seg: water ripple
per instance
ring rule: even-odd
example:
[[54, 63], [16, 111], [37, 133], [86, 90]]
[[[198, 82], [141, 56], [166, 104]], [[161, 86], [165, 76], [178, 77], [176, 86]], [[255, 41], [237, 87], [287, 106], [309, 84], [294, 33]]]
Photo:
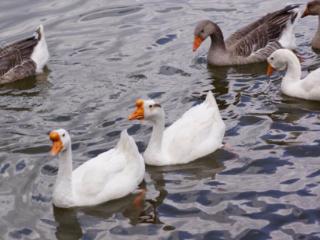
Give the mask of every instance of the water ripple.
[[[207, 66], [206, 57], [209, 41], [204, 42], [197, 53], [192, 53], [193, 30], [196, 22], [202, 19], [211, 19], [220, 25], [225, 36], [252, 20], [285, 4], [275, 0], [206, 1], [202, 0], [180, 1], [130, 1], [72, 0], [68, 1], [28, 0], [15, 1], [3, 0], [0, 4], [3, 10], [0, 17], [1, 45], [30, 35], [39, 24], [44, 24], [51, 57], [48, 67], [42, 75], [0, 87], [1, 138], [0, 143], [0, 236], [5, 239], [247, 239], [320, 239], [319, 224], [320, 206], [319, 135], [320, 127], [319, 118], [320, 108], [317, 102], [299, 100], [280, 94], [280, 80], [283, 73], [274, 74], [271, 78], [266, 78], [266, 64], [228, 68]], [[134, 206], [135, 193], [121, 199], [90, 208], [60, 209], [52, 206], [52, 193], [58, 169], [58, 161], [49, 155], [50, 144], [47, 134], [50, 130], [61, 127], [70, 130], [75, 168], [90, 158], [113, 147], [124, 128], [135, 138], [140, 152], [145, 149], [151, 133], [151, 127], [127, 121], [128, 114], [133, 110], [136, 98], [153, 98], [161, 103], [166, 113], [166, 126], [170, 125], [188, 109], [203, 100], [208, 90], [213, 91], [227, 127], [223, 148], [195, 162], [183, 166], [147, 167], [145, 180], [140, 186], [147, 191], [142, 206]], [[302, 64], [303, 75], [320, 66], [320, 57], [310, 49], [309, 43], [316, 28], [316, 18], [305, 18], [297, 27], [297, 45], [305, 60]]]

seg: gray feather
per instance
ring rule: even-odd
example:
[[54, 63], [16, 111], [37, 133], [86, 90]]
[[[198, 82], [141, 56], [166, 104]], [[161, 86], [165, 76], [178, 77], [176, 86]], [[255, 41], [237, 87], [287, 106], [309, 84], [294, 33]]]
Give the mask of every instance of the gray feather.
[[226, 48], [231, 52], [236, 55], [247, 57], [253, 54], [257, 51], [265, 52], [265, 53], [270, 51], [270, 46], [266, 50], [262, 50], [270, 43], [278, 41], [283, 31], [286, 27], [289, 20], [297, 18], [297, 12], [291, 11], [299, 6], [297, 5], [290, 5], [283, 9], [265, 16], [259, 20], [241, 29], [235, 33], [230, 36], [226, 41]]
[[223, 35], [218, 25], [208, 20], [200, 21], [195, 29], [195, 35], [204, 39], [210, 35], [211, 43], [207, 58], [209, 63], [214, 65], [221, 66], [240, 65], [261, 62], [265, 61], [270, 54], [277, 49], [288, 46], [281, 46], [280, 42], [287, 43], [281, 39], [285, 29], [289, 31], [288, 34], [291, 34], [291, 29], [288, 29], [289, 24], [295, 24], [296, 20], [299, 15], [298, 10], [299, 5], [290, 5], [275, 12], [268, 14], [257, 21], [250, 24], [231, 35], [225, 42], [223, 39]]
[[4, 47], [0, 49], [0, 84], [2, 84], [15, 81], [31, 75], [35, 74], [35, 64], [30, 58], [32, 53], [40, 38], [39, 36], [34, 36], [29, 38], [25, 39], [19, 41]]
[[0, 84], [4, 84], [16, 81], [33, 75], [36, 73], [36, 64], [30, 59], [28, 60], [23, 60], [20, 64], [16, 65], [0, 77]]

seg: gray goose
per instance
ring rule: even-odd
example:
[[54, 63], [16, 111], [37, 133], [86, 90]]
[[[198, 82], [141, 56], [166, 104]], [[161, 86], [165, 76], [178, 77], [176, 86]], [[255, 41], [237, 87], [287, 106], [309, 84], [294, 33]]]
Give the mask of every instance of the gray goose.
[[314, 15], [318, 16], [319, 20], [318, 21], [318, 27], [317, 31], [314, 36], [311, 43], [312, 48], [316, 49], [320, 49], [320, 0], [315, 0], [308, 3], [301, 17], [303, 18], [310, 15]]
[[49, 54], [42, 24], [34, 33], [33, 36], [19, 41], [4, 47], [0, 49], [0, 84], [10, 83], [42, 72], [44, 67], [48, 61], [49, 57]]
[[204, 20], [198, 23], [194, 32], [194, 38], [193, 51], [196, 51], [197, 49], [206, 38], [210, 36], [211, 42], [207, 58], [209, 64], [219, 66], [241, 65], [266, 61], [268, 56], [277, 49], [282, 48], [295, 48], [295, 38], [293, 32], [293, 28], [300, 16], [299, 5], [295, 4], [296, 5], [289, 5], [282, 9], [266, 15], [260, 19], [242, 28], [233, 34], [225, 41], [221, 30], [217, 24], [209, 20]]

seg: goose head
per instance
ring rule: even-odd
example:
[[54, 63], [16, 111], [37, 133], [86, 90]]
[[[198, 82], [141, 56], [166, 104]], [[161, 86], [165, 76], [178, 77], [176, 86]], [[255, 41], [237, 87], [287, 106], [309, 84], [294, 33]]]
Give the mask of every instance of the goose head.
[[291, 54], [295, 57], [294, 53], [291, 51], [287, 49], [278, 49], [270, 55], [267, 59], [268, 64], [267, 75], [270, 76], [274, 70], [279, 70], [281, 71], [286, 69], [287, 68], [288, 60], [288, 55], [292, 55]]
[[320, 0], [312, 0], [314, 1], [310, 1], [307, 5], [301, 17], [303, 18], [304, 17], [311, 15], [320, 15]]
[[194, 38], [193, 47], [193, 51], [195, 51], [199, 48], [201, 44], [208, 36], [213, 36], [211, 37], [216, 38], [223, 41], [223, 36], [221, 30], [218, 26], [218, 25], [213, 22], [209, 20], [201, 20], [197, 25], [194, 31]]
[[162, 119], [164, 115], [164, 112], [160, 104], [155, 102], [154, 100], [147, 100], [139, 99], [137, 100], [136, 101], [136, 108], [134, 112], [127, 118], [130, 120], [144, 120], [152, 122], [156, 122], [158, 119]]
[[56, 129], [58, 130], [54, 130], [49, 133], [49, 137], [52, 142], [51, 154], [55, 156], [56, 155], [64, 151], [69, 147], [71, 146], [71, 139], [69, 134], [66, 130], [62, 129]]

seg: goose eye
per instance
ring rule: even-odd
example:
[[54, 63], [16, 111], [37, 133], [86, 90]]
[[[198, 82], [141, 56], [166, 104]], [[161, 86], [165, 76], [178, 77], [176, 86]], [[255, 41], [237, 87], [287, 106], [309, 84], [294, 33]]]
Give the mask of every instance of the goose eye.
[[65, 137], [65, 133], [64, 134], [63, 132], [62, 137]]
[[153, 106], [154, 105], [149, 105], [149, 108], [152, 108]]
[[271, 56], [270, 60], [274, 60], [273, 56], [272, 58]]

